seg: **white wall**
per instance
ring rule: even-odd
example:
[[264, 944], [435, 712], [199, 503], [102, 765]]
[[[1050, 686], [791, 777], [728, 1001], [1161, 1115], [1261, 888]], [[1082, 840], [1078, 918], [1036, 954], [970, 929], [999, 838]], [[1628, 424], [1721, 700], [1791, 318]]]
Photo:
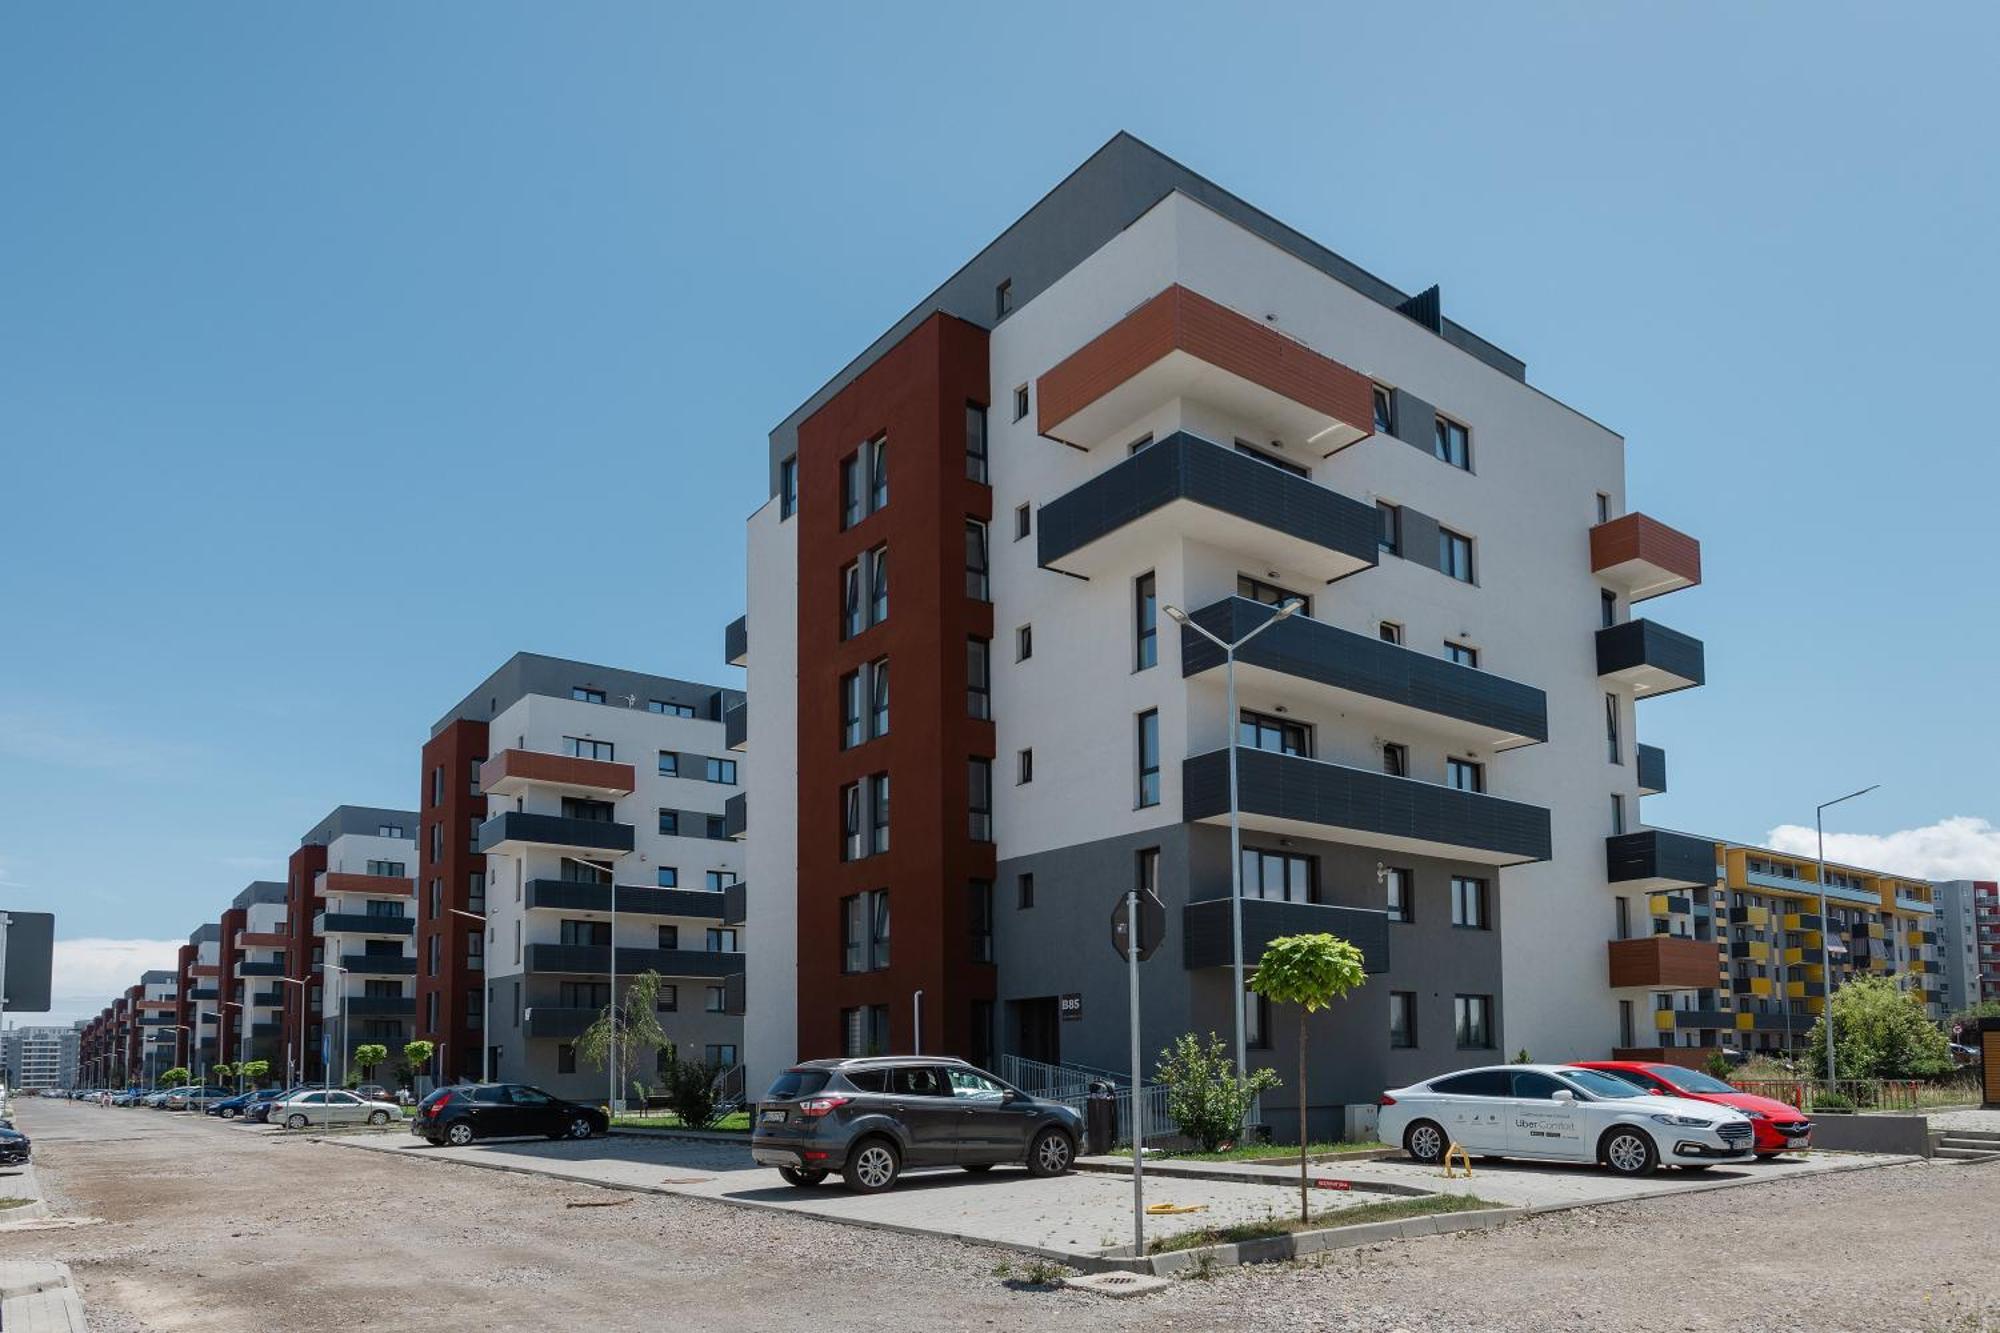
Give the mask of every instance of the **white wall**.
[[756, 942], [747, 959], [744, 1045], [748, 1088], [753, 1096], [763, 1091], [777, 1072], [797, 1058], [797, 619], [797, 518], [780, 521], [775, 499], [753, 513], [748, 525], [747, 693], [750, 700], [748, 754], [756, 763], [747, 773], [750, 821], [747, 854], [748, 936]]

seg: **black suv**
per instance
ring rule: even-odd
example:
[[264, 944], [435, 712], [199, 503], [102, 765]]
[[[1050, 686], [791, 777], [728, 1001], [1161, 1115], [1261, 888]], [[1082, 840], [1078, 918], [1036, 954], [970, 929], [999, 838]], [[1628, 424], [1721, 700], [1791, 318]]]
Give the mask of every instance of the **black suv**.
[[608, 1116], [598, 1107], [561, 1099], [526, 1084], [461, 1084], [436, 1090], [424, 1099], [411, 1123], [412, 1132], [436, 1145], [463, 1146], [482, 1138], [537, 1135], [552, 1138], [585, 1139], [608, 1132]]
[[904, 1168], [954, 1166], [978, 1173], [998, 1164], [1022, 1163], [1036, 1176], [1056, 1176], [1070, 1170], [1083, 1129], [1080, 1113], [1061, 1104], [1037, 1100], [961, 1060], [912, 1056], [815, 1060], [796, 1065], [779, 1075], [758, 1106], [752, 1141], [753, 1160], [779, 1169], [786, 1182], [801, 1187], [816, 1186], [837, 1169], [852, 1190], [874, 1194], [891, 1188]]

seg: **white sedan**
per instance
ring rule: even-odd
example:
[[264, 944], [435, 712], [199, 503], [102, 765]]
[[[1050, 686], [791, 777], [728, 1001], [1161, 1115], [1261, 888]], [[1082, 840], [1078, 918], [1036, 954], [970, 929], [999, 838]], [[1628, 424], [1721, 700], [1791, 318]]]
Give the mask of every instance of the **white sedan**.
[[344, 1089], [301, 1091], [274, 1105], [269, 1113], [268, 1122], [291, 1129], [340, 1124], [386, 1124], [401, 1117], [400, 1108], [393, 1103], [366, 1099]]
[[1611, 1074], [1568, 1066], [1521, 1064], [1456, 1071], [1381, 1096], [1378, 1134], [1385, 1143], [1400, 1143], [1414, 1160], [1438, 1163], [1453, 1144], [1474, 1156], [1599, 1163], [1629, 1177], [1649, 1174], [1663, 1163], [1697, 1171], [1716, 1164], [1753, 1161], [1753, 1128], [1748, 1118], [1726, 1106], [1650, 1094]]

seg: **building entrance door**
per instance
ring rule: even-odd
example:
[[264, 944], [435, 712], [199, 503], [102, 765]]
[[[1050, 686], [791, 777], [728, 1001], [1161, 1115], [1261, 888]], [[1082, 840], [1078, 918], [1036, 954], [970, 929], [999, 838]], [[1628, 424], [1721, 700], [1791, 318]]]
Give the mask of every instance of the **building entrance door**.
[[1053, 1065], [1060, 1064], [1060, 1022], [1057, 997], [1049, 996], [1009, 1002], [1014, 1014], [1017, 1054], [1024, 1058]]

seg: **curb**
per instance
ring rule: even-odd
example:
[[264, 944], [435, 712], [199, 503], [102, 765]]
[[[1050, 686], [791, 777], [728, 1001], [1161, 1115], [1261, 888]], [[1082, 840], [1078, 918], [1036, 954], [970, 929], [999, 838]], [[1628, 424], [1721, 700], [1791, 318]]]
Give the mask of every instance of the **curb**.
[[[1145, 1174], [1149, 1178], [1187, 1179], [1215, 1183], [1270, 1185], [1293, 1189], [1298, 1187], [1296, 1163], [1292, 1163], [1291, 1174], [1283, 1176], [1269, 1174], [1279, 1169], [1265, 1166], [1259, 1174], [1225, 1171], [1203, 1164], [1178, 1165], [1169, 1163], [1158, 1164], [1148, 1163]], [[1424, 1197], [1439, 1191], [1392, 1182], [1353, 1180], [1348, 1182], [1348, 1189], [1356, 1193], [1373, 1193], [1404, 1197]], [[1101, 1159], [1078, 1159], [1072, 1166], [1076, 1171], [1130, 1177], [1130, 1166], [1114, 1164]], [[1312, 1178], [1324, 1178], [1324, 1172], [1315, 1171]]]
[[751, 1137], [748, 1132], [694, 1131], [664, 1128], [642, 1128], [613, 1126], [608, 1132], [609, 1137], [625, 1137], [681, 1141], [738, 1144], [748, 1151]]

